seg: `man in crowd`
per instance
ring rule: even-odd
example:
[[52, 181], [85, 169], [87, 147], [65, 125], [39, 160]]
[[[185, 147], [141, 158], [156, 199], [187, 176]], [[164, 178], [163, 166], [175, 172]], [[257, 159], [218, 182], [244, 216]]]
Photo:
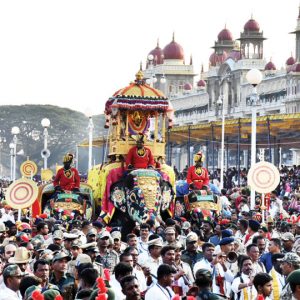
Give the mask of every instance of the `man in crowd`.
[[268, 299], [268, 298], [272, 293], [273, 289], [272, 282], [273, 279], [272, 278], [269, 274], [263, 273], [260, 273], [256, 274], [253, 280], [253, 284], [257, 292], [259, 298], [260, 294], [263, 298], [264, 299]]
[[185, 249], [182, 253], [181, 260], [189, 264], [191, 268], [192, 269], [193, 269], [195, 264], [203, 257], [202, 253], [198, 250], [198, 237], [196, 233], [192, 232], [188, 234], [186, 240], [186, 251]]
[[139, 286], [139, 282], [137, 278], [136, 277], [132, 275], [130, 275], [123, 277], [121, 280], [122, 293], [126, 296], [125, 300], [141, 300], [141, 291]]
[[149, 225], [145, 223], [140, 225], [140, 237], [138, 239], [138, 249], [139, 253], [147, 253], [148, 251], [148, 240], [150, 232], [150, 227]]
[[260, 260], [264, 265], [267, 273], [269, 273], [272, 267], [272, 255], [277, 253], [281, 253], [281, 243], [280, 239], [274, 238], [272, 238], [269, 243], [268, 248], [269, 252], [266, 253], [261, 256]]
[[282, 244], [283, 248], [282, 253], [286, 253], [293, 252], [293, 248], [295, 239], [294, 235], [290, 232], [286, 232], [281, 236]]
[[265, 273], [266, 271], [264, 266], [262, 262], [260, 261], [259, 260], [260, 255], [259, 254], [259, 250], [257, 245], [255, 244], [251, 244], [247, 246], [246, 251], [247, 255], [251, 258], [253, 265], [253, 269], [255, 273], [255, 274], [260, 273]]

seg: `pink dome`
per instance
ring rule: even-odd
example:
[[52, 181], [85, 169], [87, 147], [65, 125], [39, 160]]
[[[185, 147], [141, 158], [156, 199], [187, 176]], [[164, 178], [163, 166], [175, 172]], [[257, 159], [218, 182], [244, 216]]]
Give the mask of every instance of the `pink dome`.
[[223, 54], [216, 54], [214, 51], [211, 55], [209, 59], [209, 61], [211, 65], [211, 66], [215, 66], [221, 64], [225, 61], [227, 57], [227, 53], [224, 51], [223, 50]]
[[275, 64], [271, 61], [269, 62], [265, 65], [265, 70], [267, 71], [276, 70], [276, 68]]
[[290, 66], [295, 64], [296, 62], [293, 56], [292, 56], [288, 58], [286, 62], [286, 65]]
[[187, 91], [192, 90], [193, 87], [192, 86], [190, 83], [186, 83], [183, 88], [183, 89]]
[[296, 63], [291, 67], [290, 71], [293, 72], [300, 72], [300, 63]]
[[157, 44], [157, 47], [151, 51], [148, 55], [153, 55], [153, 61], [154, 65], [161, 64], [163, 64], [164, 54], [163, 55], [163, 51]]
[[244, 26], [244, 31], [251, 31], [258, 32], [260, 31], [260, 27], [258, 23], [258, 22], [251, 18], [252, 19], [248, 20]]
[[184, 52], [182, 46], [175, 42], [174, 36], [173, 34], [173, 38], [172, 42], [165, 46], [165, 47], [163, 50], [164, 59], [176, 59], [183, 60], [184, 58]]
[[197, 87], [201, 87], [199, 88], [204, 87], [206, 86], [206, 82], [202, 79], [200, 79], [197, 83]]
[[233, 50], [229, 53], [228, 58], [234, 59], [232, 60], [236, 61], [241, 59], [241, 55], [240, 50]]
[[218, 35], [218, 41], [231, 41], [233, 40], [232, 33], [226, 28], [224, 28]]

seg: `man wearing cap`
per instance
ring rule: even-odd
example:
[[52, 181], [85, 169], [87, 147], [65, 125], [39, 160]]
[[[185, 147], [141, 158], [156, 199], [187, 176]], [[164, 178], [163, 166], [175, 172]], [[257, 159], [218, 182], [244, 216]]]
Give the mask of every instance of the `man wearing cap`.
[[78, 239], [79, 236], [77, 234], [65, 232], [63, 235], [64, 237], [64, 246], [66, 253], [68, 253], [71, 257], [71, 246], [74, 241]]
[[292, 293], [292, 297], [289, 299], [294, 300], [300, 300], [300, 269], [293, 271], [287, 278], [287, 282], [290, 286]]
[[139, 135], [135, 146], [131, 148], [126, 156], [126, 165], [128, 170], [135, 169], [146, 169], [150, 167], [154, 168], [155, 164], [155, 162], [151, 151], [150, 148], [144, 146], [144, 135], [142, 134], [140, 135]]
[[5, 267], [3, 271], [3, 283], [0, 290], [0, 300], [22, 300], [22, 297], [19, 290], [21, 280], [24, 276], [18, 265], [14, 264]]
[[53, 182], [54, 187], [56, 191], [62, 190], [78, 192], [79, 191], [80, 183], [80, 177], [77, 169], [71, 166], [74, 158], [73, 154], [68, 153], [64, 156], [63, 163], [63, 168], [59, 169], [57, 173]]
[[295, 239], [294, 246], [294, 250], [300, 246], [300, 221], [298, 221], [295, 226]]
[[110, 244], [110, 241], [111, 237], [109, 232], [105, 230], [101, 232], [98, 236], [97, 243], [99, 251], [99, 253], [95, 261], [101, 264], [106, 268], [110, 269], [112, 271], [119, 261], [119, 258], [117, 253], [113, 250], [109, 248]]
[[71, 255], [71, 259], [68, 263], [68, 273], [70, 274], [74, 274], [74, 270], [76, 265], [76, 259], [78, 256], [78, 255], [82, 253], [82, 247], [81, 249], [82, 244], [80, 240], [74, 240], [71, 245], [71, 250], [70, 248]]
[[175, 294], [174, 293], [171, 288], [174, 278], [174, 274], [176, 274], [176, 272], [175, 268], [169, 265], [163, 264], [158, 268], [157, 273], [157, 283], [151, 286], [148, 290], [145, 295], [145, 300], [171, 300]]
[[17, 264], [21, 270], [21, 272], [31, 273], [31, 271], [29, 267], [30, 255], [29, 251], [24, 247], [18, 247], [16, 250], [15, 254], [14, 256], [9, 258], [8, 262], [10, 263]]
[[175, 243], [176, 239], [176, 232], [174, 227], [167, 227], [165, 230], [165, 238], [166, 240], [164, 244], [165, 246], [167, 245], [171, 245]]
[[86, 236], [86, 243], [96, 242], [96, 240], [97, 230], [94, 228], [90, 228], [87, 233]]
[[71, 257], [67, 254], [65, 252], [61, 251], [55, 255], [52, 261], [52, 267], [53, 271], [50, 277], [50, 278], [49, 282], [59, 287], [60, 291], [62, 291], [63, 292], [65, 296], [72, 296], [74, 297], [76, 293], [75, 285], [75, 281], [74, 277], [67, 273], [68, 261], [70, 261]]
[[[99, 253], [99, 250], [96, 242], [92, 242], [92, 243], [85, 244], [80, 246], [80, 247], [82, 250], [83, 254], [87, 255], [89, 256], [94, 267], [98, 272], [100, 275], [101, 277], [103, 273], [103, 265], [100, 263], [95, 261]], [[76, 266], [78, 264], [77, 260], [76, 262]]]
[[189, 185], [190, 189], [199, 190], [210, 187], [209, 186], [209, 174], [206, 168], [202, 167], [203, 161], [203, 155], [201, 151], [199, 151], [194, 157], [194, 159], [195, 165], [188, 168], [187, 176], [186, 178], [187, 182]]
[[[280, 266], [282, 271], [282, 275], [286, 277], [287, 278], [293, 271], [298, 270], [300, 269], [300, 258], [297, 254], [290, 252], [285, 254], [284, 258], [277, 260], [281, 261], [281, 265]], [[291, 295], [292, 293], [289, 285], [286, 285], [283, 289], [281, 295], [281, 299], [285, 300], [287, 299], [291, 299]]]
[[194, 266], [203, 256], [202, 254], [198, 249], [198, 237], [196, 233], [192, 232], [188, 234], [186, 240], [186, 251], [185, 249], [182, 253], [181, 260], [189, 264], [192, 270]]
[[161, 251], [161, 250], [163, 246], [162, 239], [157, 235], [154, 234], [150, 236], [148, 243], [148, 250], [149, 254], [147, 256], [143, 255], [139, 257], [139, 262], [142, 267], [145, 267], [150, 269], [150, 274], [156, 276], [157, 271], [158, 267], [162, 264]]
[[52, 235], [52, 239], [53, 243], [57, 245], [62, 246], [64, 237], [63, 234], [64, 233], [60, 230], [55, 230]]
[[121, 232], [119, 231], [115, 231], [111, 232], [111, 237], [113, 240], [113, 250], [119, 254], [120, 255], [125, 250], [127, 245], [121, 241]]
[[291, 232], [287, 232], [283, 233], [281, 238], [283, 243], [283, 248], [282, 253], [286, 254], [284, 253], [294, 252], [293, 249], [295, 237], [294, 236]]

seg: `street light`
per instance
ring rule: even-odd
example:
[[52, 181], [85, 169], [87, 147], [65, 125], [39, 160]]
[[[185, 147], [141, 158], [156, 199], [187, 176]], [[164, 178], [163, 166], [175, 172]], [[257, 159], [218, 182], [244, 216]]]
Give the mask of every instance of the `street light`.
[[6, 142], [6, 138], [5, 137], [1, 137], [0, 135], [0, 173], [3, 174], [3, 167], [1, 161], [1, 153], [3, 148], [3, 144], [7, 143]]
[[224, 152], [225, 148], [224, 144], [225, 126], [225, 121], [224, 108], [223, 97], [224, 96], [220, 95], [217, 101], [218, 108], [219, 107], [222, 111], [222, 122], [221, 147], [221, 161], [220, 180], [220, 189], [223, 189], [224, 187]]
[[10, 179], [12, 182], [13, 178], [13, 164], [14, 148], [14, 143], [10, 143], [9, 145], [10, 151]]
[[50, 154], [50, 152], [47, 145], [48, 139], [48, 127], [50, 127], [50, 120], [47, 118], [43, 118], [41, 122], [42, 127], [43, 126], [44, 130], [43, 134], [44, 136], [44, 147], [41, 153], [41, 155], [44, 160], [44, 170], [48, 169], [47, 168], [47, 159], [49, 158]]
[[92, 156], [93, 138], [93, 132], [94, 126], [92, 118], [92, 111], [90, 109], [86, 109], [85, 115], [89, 118], [88, 129], [89, 143], [88, 150], [89, 148], [88, 163], [88, 171], [92, 169]]
[[[156, 76], [154, 71], [153, 64], [154, 56], [151, 54], [149, 54], [147, 58], [149, 63], [150, 76], [147, 80], [146, 78], [146, 83], [153, 87], [153, 83], [154, 85], [158, 80]], [[160, 79], [160, 83], [163, 84], [167, 83], [166, 82], [166, 79], [164, 75], [164, 73]]]
[[12, 126], [11, 132], [13, 135], [13, 162], [12, 177], [12, 181], [15, 181], [16, 179], [16, 156], [17, 140], [18, 142], [17, 136], [20, 132], [20, 131], [19, 127], [15, 126], [13, 128]]
[[[253, 87], [252, 93], [250, 97], [250, 101], [252, 105], [252, 113], [251, 134], [251, 167], [253, 167], [256, 162], [256, 114], [257, 110], [256, 106], [258, 105], [259, 97], [258, 93], [257, 92], [257, 86], [262, 80], [262, 73], [257, 69], [251, 69], [246, 75], [247, 80]], [[255, 204], [255, 191], [252, 187], [251, 189], [250, 208], [254, 210]]]

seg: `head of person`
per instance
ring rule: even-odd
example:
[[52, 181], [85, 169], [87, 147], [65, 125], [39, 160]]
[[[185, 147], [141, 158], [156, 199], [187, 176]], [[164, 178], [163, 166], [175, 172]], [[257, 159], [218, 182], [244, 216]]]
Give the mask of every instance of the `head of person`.
[[256, 262], [258, 261], [260, 256], [259, 249], [257, 245], [253, 243], [254, 244], [249, 244], [246, 248], [246, 252], [249, 257], [251, 258], [252, 262]]
[[54, 272], [58, 273], [63, 274], [67, 271], [68, 263], [71, 259], [67, 254], [63, 252], [58, 252], [54, 257], [52, 261], [52, 268]]
[[300, 269], [294, 271], [286, 278], [287, 283], [289, 283], [291, 290], [293, 294], [296, 299], [300, 299]]
[[121, 250], [122, 243], [121, 242], [121, 232], [119, 231], [115, 231], [111, 232], [111, 237], [113, 241], [113, 248], [116, 252], [120, 252]]
[[289, 252], [290, 251], [292, 250], [294, 245], [295, 239], [294, 235], [290, 232], [285, 232], [287, 233], [284, 233], [281, 237], [283, 248], [284, 250]]
[[137, 247], [138, 239], [137, 241], [137, 236], [135, 234], [131, 233], [129, 234], [128, 234], [126, 238], [127, 244], [131, 247]]
[[44, 236], [44, 235], [48, 235], [49, 231], [49, 229], [47, 223], [43, 222], [39, 222], [36, 227], [37, 229], [37, 234], [40, 234]]
[[192, 232], [188, 234], [186, 240], [186, 250], [189, 252], [196, 252], [198, 248], [198, 237], [196, 233]]
[[206, 220], [205, 219], [202, 223], [202, 229], [204, 233], [204, 234], [208, 234], [209, 233], [213, 230], [213, 226], [211, 222]]
[[127, 300], [140, 300], [141, 298], [141, 293], [139, 283], [136, 277], [132, 275], [128, 275], [128, 276], [123, 277], [121, 281], [121, 285], [123, 294], [125, 295]]
[[204, 258], [208, 260], [210, 262], [212, 262], [213, 258], [213, 256], [215, 249], [215, 245], [211, 243], [207, 242], [202, 245], [202, 250]]
[[227, 238], [223, 238], [219, 243], [221, 250], [226, 256], [230, 251], [231, 253], [234, 249], [234, 238], [230, 237], [225, 237]]
[[147, 240], [149, 236], [150, 230], [150, 225], [146, 223], [144, 223], [140, 225], [140, 236], [142, 239], [143, 240]]
[[277, 238], [272, 238], [269, 242], [268, 248], [269, 252], [273, 254], [274, 253], [280, 253], [281, 251], [281, 240]]
[[257, 236], [253, 238], [253, 243], [256, 244], [259, 250], [260, 255], [262, 255], [264, 252], [266, 248], [266, 241], [264, 237], [260, 236]]
[[246, 232], [246, 231], [248, 228], [248, 220], [242, 219], [238, 221], [238, 229], [242, 232]]
[[172, 265], [175, 264], [175, 247], [171, 246], [164, 246], [161, 250], [161, 256], [164, 264]]
[[161, 265], [160, 265], [157, 271], [157, 279], [160, 285], [165, 286], [163, 287], [170, 286], [171, 286], [174, 280], [174, 274], [176, 274], [176, 269], [172, 266], [168, 264], [163, 264]]
[[211, 287], [212, 285], [212, 279], [213, 281], [212, 275], [210, 271], [206, 269], [198, 269], [195, 275], [195, 282], [197, 286], [200, 290], [202, 289], [206, 289]]
[[49, 278], [50, 272], [50, 264], [47, 260], [43, 259], [40, 259], [36, 261], [35, 260], [33, 268], [34, 274], [36, 277], [41, 278], [41, 279], [43, 282], [47, 282]]
[[133, 263], [133, 259], [131, 254], [128, 252], [123, 252], [120, 256], [120, 262], [125, 263], [126, 263], [131, 266], [134, 267]]
[[175, 242], [176, 238], [176, 232], [174, 227], [167, 227], [165, 230], [165, 238], [168, 243], [172, 243]]
[[123, 263], [121, 262], [117, 264], [114, 269], [114, 272], [116, 280], [120, 282], [124, 276], [132, 275], [133, 267], [126, 263]]
[[79, 240], [74, 240], [71, 245], [70, 251], [72, 255], [73, 259], [76, 259], [78, 255], [82, 253], [81, 245], [82, 245], [81, 241]]
[[70, 169], [73, 161], [74, 155], [70, 153], [68, 153], [64, 156], [63, 161], [64, 170], [65, 169], [67, 170]]
[[274, 268], [278, 273], [282, 275], [281, 263], [281, 259], [283, 259], [285, 255], [286, 254], [280, 253], [275, 253], [277, 254], [272, 254], [271, 261]]
[[96, 259], [97, 255], [99, 252], [97, 245], [97, 243], [95, 242], [87, 244], [86, 244], [80, 247], [83, 247], [83, 254], [85, 254], [89, 256], [92, 262], [94, 262]]
[[9, 258], [14, 256], [17, 248], [16, 247], [14, 244], [7, 244], [4, 248], [4, 260], [7, 261], [9, 260]]
[[242, 257], [242, 258], [240, 262], [240, 269], [241, 273], [245, 273], [244, 274], [249, 276], [253, 271], [253, 263], [250, 257], [249, 256], [246, 256]]
[[19, 290], [21, 280], [23, 277], [24, 276], [21, 270], [18, 265], [14, 264], [10, 264], [5, 267], [3, 271], [3, 280], [5, 285], [10, 289], [16, 292]]
[[41, 283], [43, 281], [39, 278], [35, 276], [30, 275], [22, 278], [20, 284], [19, 289], [22, 296], [24, 298], [26, 290], [30, 287], [34, 286], [38, 287]]
[[273, 289], [272, 282], [273, 279], [269, 274], [265, 273], [259, 273], [257, 274], [256, 274], [253, 280], [253, 284], [258, 293], [259, 294], [264, 296], [265, 297], [269, 297], [271, 294]]
[[144, 146], [144, 138], [143, 140], [144, 136], [143, 135], [139, 135], [141, 136], [137, 139], [136, 144], [136, 145], [138, 149], [142, 149]]
[[163, 246], [162, 240], [159, 236], [159, 235], [154, 234], [149, 237], [148, 246], [148, 250], [150, 254], [151, 257], [156, 258], [160, 257], [161, 253], [161, 250]]
[[296, 253], [290, 252], [285, 254], [284, 258], [280, 259], [281, 263], [281, 267], [282, 273], [284, 276], [288, 276], [289, 274], [295, 270], [300, 269], [300, 258]]
[[109, 232], [105, 230], [106, 231], [102, 231], [98, 236], [97, 243], [99, 248], [106, 248], [110, 246], [110, 237], [111, 237]]
[[260, 223], [258, 221], [250, 219], [248, 222], [248, 232], [253, 234], [259, 231], [260, 225]]
[[139, 254], [137, 248], [133, 247], [127, 247], [124, 251], [124, 253], [127, 253], [131, 255], [132, 256], [133, 266], [134, 268], [138, 262], [138, 258]]
[[83, 271], [78, 274], [79, 282], [79, 287], [82, 289], [93, 288], [99, 275], [97, 270], [93, 268], [85, 268]]
[[87, 243], [94, 242], [96, 241], [97, 232], [96, 228], [91, 228], [87, 231], [86, 235]]

